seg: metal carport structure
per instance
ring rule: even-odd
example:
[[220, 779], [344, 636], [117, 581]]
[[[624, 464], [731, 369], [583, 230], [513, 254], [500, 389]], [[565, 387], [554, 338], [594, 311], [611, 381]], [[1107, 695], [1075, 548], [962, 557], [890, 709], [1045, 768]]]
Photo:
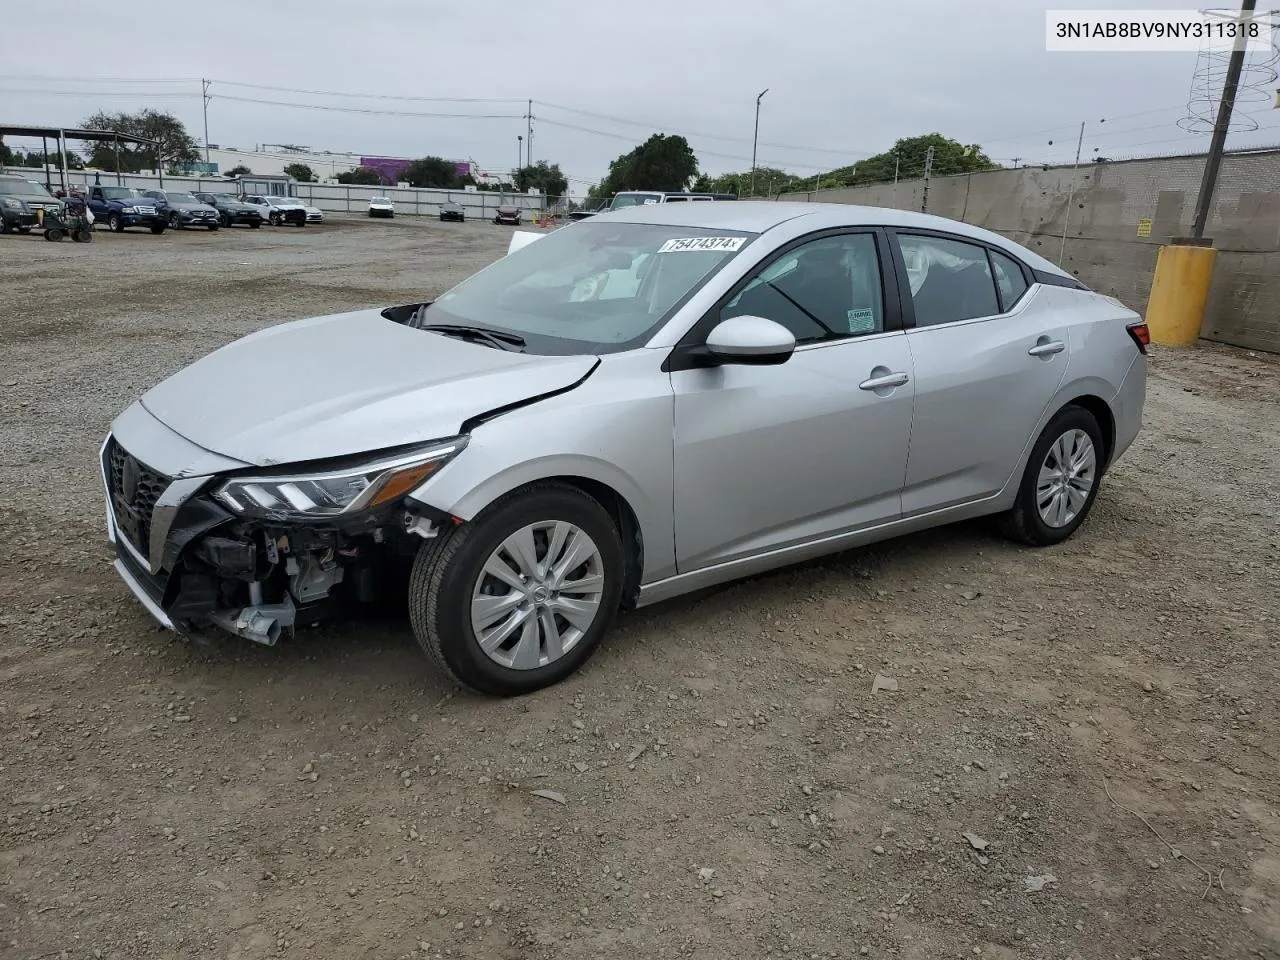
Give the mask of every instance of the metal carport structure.
[[163, 171], [158, 152], [158, 141], [113, 131], [104, 131], [69, 128], [0, 124], [0, 140], [7, 136], [41, 138], [47, 189], [51, 189], [48, 152], [48, 140], [53, 139], [58, 142], [58, 152], [61, 158], [60, 180], [62, 188], [66, 190], [68, 185], [66, 176], [67, 168], [66, 143], [67, 139], [94, 142], [112, 142], [114, 147], [117, 184], [123, 184], [119, 160], [119, 147], [122, 142], [151, 146], [156, 152], [156, 170], [163, 187]]

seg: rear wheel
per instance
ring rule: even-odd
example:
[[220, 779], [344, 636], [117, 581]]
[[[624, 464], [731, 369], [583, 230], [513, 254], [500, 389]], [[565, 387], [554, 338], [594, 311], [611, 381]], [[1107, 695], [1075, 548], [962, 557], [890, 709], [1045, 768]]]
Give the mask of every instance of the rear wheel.
[[168, 226], [173, 229], [179, 229], [181, 226], [180, 218], [177, 212], [172, 212], [168, 218]]
[[257, 220], [251, 221], [249, 223], [250, 228], [255, 229], [260, 228], [261, 224], [261, 220]]
[[1096, 498], [1103, 468], [1104, 448], [1101, 431], [1093, 414], [1080, 407], [1068, 404], [1053, 417], [1038, 439], [1029, 458], [1014, 506], [999, 518], [1000, 529], [1009, 538], [1034, 546], [1045, 546], [1065, 541], [1083, 523]]
[[526, 693], [558, 682], [577, 670], [592, 654], [612, 622], [621, 598], [624, 562], [620, 536], [607, 511], [597, 501], [569, 485], [547, 482], [530, 485], [503, 498], [474, 520], [424, 543], [415, 559], [409, 590], [410, 616], [415, 635], [426, 652], [458, 681], [483, 693], [504, 696]]

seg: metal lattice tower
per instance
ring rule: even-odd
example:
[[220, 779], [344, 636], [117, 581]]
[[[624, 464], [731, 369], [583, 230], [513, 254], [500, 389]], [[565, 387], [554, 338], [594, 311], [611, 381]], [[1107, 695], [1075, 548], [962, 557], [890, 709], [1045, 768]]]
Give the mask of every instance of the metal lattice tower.
[[[1271, 26], [1271, 46], [1247, 49], [1237, 92], [1229, 132], [1249, 132], [1260, 128], [1255, 113], [1261, 104], [1273, 105], [1276, 95], [1277, 65], [1280, 61], [1280, 35], [1276, 32], [1280, 21], [1280, 11], [1255, 11], [1253, 20]], [[1213, 131], [1226, 77], [1231, 51], [1230, 47], [1214, 46], [1206, 39], [1201, 41], [1187, 105], [1187, 114], [1177, 122], [1181, 128], [1190, 133], [1208, 133]], [[1235, 19], [1235, 13], [1216, 9], [1202, 11], [1210, 21]]]

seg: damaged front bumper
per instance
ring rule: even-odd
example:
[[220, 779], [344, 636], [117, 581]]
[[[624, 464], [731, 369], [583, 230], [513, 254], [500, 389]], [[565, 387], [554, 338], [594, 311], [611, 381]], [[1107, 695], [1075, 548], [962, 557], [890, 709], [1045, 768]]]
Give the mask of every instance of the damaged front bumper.
[[[184, 635], [215, 627], [260, 644], [272, 645], [297, 626], [327, 617], [351, 602], [366, 603], [375, 598], [377, 580], [388, 564], [413, 555], [421, 538], [435, 535], [443, 518], [428, 515], [401, 502], [348, 516], [305, 522], [246, 517], [232, 512], [211, 495], [226, 478], [224, 470], [193, 475], [179, 463], [202, 469], [234, 463], [195, 447], [144, 413], [118, 421], [100, 450], [100, 468], [106, 502], [107, 533], [117, 555], [112, 565], [137, 599], [160, 625]], [[150, 464], [163, 462], [174, 472], [166, 474]]]

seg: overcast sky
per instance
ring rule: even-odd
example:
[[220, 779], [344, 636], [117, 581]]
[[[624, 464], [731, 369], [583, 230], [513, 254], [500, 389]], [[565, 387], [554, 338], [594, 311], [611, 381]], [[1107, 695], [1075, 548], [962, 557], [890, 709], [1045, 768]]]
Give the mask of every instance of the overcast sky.
[[[117, 111], [152, 106], [175, 113], [198, 140], [203, 136], [199, 77], [210, 78], [209, 140], [244, 150], [268, 142], [390, 156], [472, 158], [487, 170], [513, 167], [527, 98], [534, 102], [534, 158], [558, 162], [580, 192], [604, 173], [610, 160], [656, 131], [685, 134], [708, 173], [749, 168], [756, 93], [768, 87], [760, 115], [759, 162], [808, 175], [887, 149], [896, 138], [935, 131], [982, 146], [993, 159], [1071, 162], [1080, 121], [1089, 120], [1083, 154], [1110, 156], [1192, 151], [1207, 141], [1179, 130], [1197, 62], [1196, 53], [1045, 53], [1044, 10], [1071, 5], [1030, 0], [792, 0], [780, 2], [681, 0], [548, 0], [471, 7], [456, 0], [226, 0], [200, 5], [145, 0], [92, 4], [79, 0], [6, 3], [0, 43], [0, 121], [71, 126], [99, 109]], [[484, 120], [380, 115], [253, 103], [247, 99], [389, 111], [498, 115]], [[1251, 107], [1265, 129], [1233, 141], [1239, 145], [1280, 141], [1280, 113], [1266, 101]], [[358, 99], [230, 84], [405, 97], [495, 98], [493, 103]], [[1174, 8], [1178, 0], [1126, 0], [1116, 8]], [[119, 78], [191, 80], [167, 83], [117, 82]]]

